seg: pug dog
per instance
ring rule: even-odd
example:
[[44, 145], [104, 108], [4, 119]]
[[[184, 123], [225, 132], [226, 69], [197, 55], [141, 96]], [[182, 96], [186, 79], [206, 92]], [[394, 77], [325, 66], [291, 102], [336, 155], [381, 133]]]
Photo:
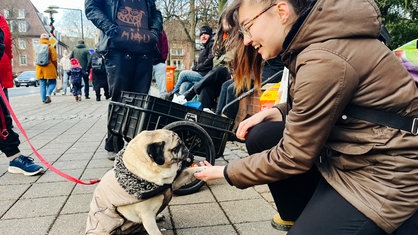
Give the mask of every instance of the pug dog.
[[184, 167], [186, 163], [191, 163], [193, 157], [178, 135], [173, 131], [162, 129], [150, 131], [142, 131], [133, 139], [116, 155], [114, 167], [105, 174], [95, 189], [89, 210], [85, 234], [129, 234], [139, 226], [144, 228], [149, 235], [160, 235], [161, 233], [157, 225], [156, 217], [167, 205], [171, 201], [173, 191], [193, 181], [195, 172], [201, 171], [205, 167]]

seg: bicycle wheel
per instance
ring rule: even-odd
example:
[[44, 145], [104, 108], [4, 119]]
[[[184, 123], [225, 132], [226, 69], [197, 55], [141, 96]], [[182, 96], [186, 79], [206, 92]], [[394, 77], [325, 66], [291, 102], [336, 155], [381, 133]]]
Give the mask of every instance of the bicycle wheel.
[[[202, 127], [195, 123], [190, 121], [179, 121], [168, 124], [163, 128], [173, 131], [178, 134], [189, 150], [194, 157], [193, 161], [196, 163], [206, 160], [207, 161], [214, 165], [216, 156], [215, 149], [213, 142], [211, 138], [208, 134]], [[179, 189], [172, 192], [177, 195], [185, 195], [193, 193], [198, 191], [204, 184], [204, 182], [197, 179], [191, 183], [184, 186]]]

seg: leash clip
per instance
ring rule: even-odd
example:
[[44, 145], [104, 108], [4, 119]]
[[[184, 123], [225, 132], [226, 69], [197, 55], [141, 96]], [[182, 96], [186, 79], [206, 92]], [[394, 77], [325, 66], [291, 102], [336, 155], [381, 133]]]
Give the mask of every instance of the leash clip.
[[9, 133], [7, 129], [3, 129], [1, 132], [1, 135], [3, 138], [4, 141], [9, 135]]
[[411, 133], [415, 135], [418, 135], [418, 118], [414, 118], [412, 122]]

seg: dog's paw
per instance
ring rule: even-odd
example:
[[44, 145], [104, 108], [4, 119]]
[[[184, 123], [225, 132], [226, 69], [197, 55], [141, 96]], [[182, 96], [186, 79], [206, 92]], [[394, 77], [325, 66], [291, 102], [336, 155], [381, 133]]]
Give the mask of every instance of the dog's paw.
[[177, 190], [178, 189], [185, 185], [192, 183], [192, 182], [197, 179], [194, 177], [194, 173], [200, 172], [201, 171], [205, 169], [207, 167], [191, 167], [184, 169], [175, 180], [173, 183], [173, 190]]

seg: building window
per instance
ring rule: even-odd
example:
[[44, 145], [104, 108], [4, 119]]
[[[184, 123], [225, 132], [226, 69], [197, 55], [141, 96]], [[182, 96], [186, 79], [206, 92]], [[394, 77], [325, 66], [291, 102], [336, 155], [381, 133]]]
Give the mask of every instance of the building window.
[[19, 38], [18, 39], [18, 43], [19, 49], [26, 49], [26, 43], [25, 39]]
[[5, 9], [3, 9], [3, 15], [7, 20], [9, 17], [9, 10]]
[[183, 53], [183, 49], [181, 48], [172, 48], [171, 51], [171, 55], [176, 56], [181, 56], [185, 55]]
[[23, 55], [19, 57], [19, 62], [21, 66], [23, 65], [27, 65], [27, 56], [25, 55]]
[[39, 44], [39, 39], [38, 38], [36, 39], [32, 39], [32, 47], [35, 48], [35, 46]]
[[181, 60], [171, 60], [171, 64], [175, 66], [176, 66], [176, 70], [183, 70], [184, 68], [184, 66]]
[[25, 21], [21, 21], [23, 22], [19, 22], [19, 32], [27, 32], [27, 25]]
[[11, 20], [9, 22], [9, 28], [10, 32], [14, 32], [15, 30], [15, 26], [14, 28], [15, 24], [15, 21]]
[[18, 9], [18, 19], [25, 19], [25, 9]]

